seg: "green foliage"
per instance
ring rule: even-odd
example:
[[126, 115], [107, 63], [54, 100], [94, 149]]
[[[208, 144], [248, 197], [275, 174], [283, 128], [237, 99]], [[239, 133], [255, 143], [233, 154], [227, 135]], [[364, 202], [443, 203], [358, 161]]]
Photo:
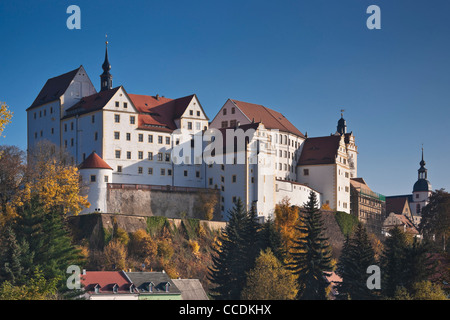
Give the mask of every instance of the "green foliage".
[[36, 268], [33, 274], [27, 283], [22, 285], [14, 285], [8, 281], [4, 281], [0, 286], [0, 300], [56, 300], [58, 297], [57, 283], [61, 280], [59, 277], [49, 279], [49, 280], [45, 278], [42, 271], [38, 268]]
[[415, 283], [427, 280], [430, 275], [434, 272], [434, 267], [430, 260], [430, 255], [428, 255], [428, 248], [426, 244], [420, 243], [415, 239], [413, 243], [410, 242], [407, 235], [397, 227], [390, 230], [390, 235], [386, 240], [380, 263], [382, 272], [382, 293], [385, 297], [390, 298], [394, 297], [398, 288], [403, 287], [410, 291]]
[[169, 220], [165, 217], [159, 216], [150, 216], [152, 217], [147, 217], [147, 231], [151, 236], [155, 236], [164, 228], [162, 227], [170, 228]]
[[254, 268], [250, 270], [247, 274], [246, 284], [240, 297], [245, 300], [292, 300], [296, 297], [298, 289], [295, 278], [292, 273], [285, 269], [281, 262], [273, 255], [272, 251], [268, 247], [265, 251], [261, 251], [260, 254], [256, 260]]
[[200, 228], [200, 221], [201, 220], [197, 219], [187, 218], [189, 219], [184, 219], [181, 221], [181, 225], [184, 229], [186, 233], [189, 240], [195, 240], [198, 236]]
[[413, 284], [411, 290], [409, 291], [404, 287], [398, 287], [393, 298], [395, 300], [448, 300], [448, 299], [445, 293], [439, 285], [428, 281], [421, 281]]
[[371, 300], [376, 298], [376, 292], [367, 288], [366, 282], [367, 278], [367, 274], [366, 271], [369, 266], [376, 264], [373, 249], [366, 231], [362, 223], [359, 223], [352, 235], [346, 239], [337, 267], [336, 273], [342, 278], [342, 282], [338, 285], [339, 299], [364, 300]]
[[294, 245], [291, 252], [292, 261], [289, 264], [289, 268], [297, 277], [299, 287], [298, 298], [306, 300], [325, 300], [327, 297], [327, 292], [328, 284], [325, 278], [333, 270], [331, 254], [331, 248], [326, 237], [323, 236], [324, 228], [323, 223], [316, 196], [314, 192], [311, 192], [308, 201], [303, 208], [305, 212], [301, 215], [299, 223], [296, 228], [300, 236], [293, 241]]
[[335, 215], [335, 218], [344, 236], [348, 236], [352, 233], [354, 228], [358, 225], [359, 222], [357, 217], [353, 215], [341, 211], [337, 211]]

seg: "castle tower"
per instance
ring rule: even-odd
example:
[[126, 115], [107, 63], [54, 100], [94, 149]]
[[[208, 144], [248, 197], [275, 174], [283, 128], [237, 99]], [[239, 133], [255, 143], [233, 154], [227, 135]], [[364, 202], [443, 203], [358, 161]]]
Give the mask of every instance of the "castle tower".
[[108, 59], [108, 41], [105, 42], [106, 45], [105, 58], [102, 68], [104, 72], [100, 75], [101, 83], [101, 91], [112, 89], [112, 78], [113, 78], [109, 71], [111, 70], [111, 66]]

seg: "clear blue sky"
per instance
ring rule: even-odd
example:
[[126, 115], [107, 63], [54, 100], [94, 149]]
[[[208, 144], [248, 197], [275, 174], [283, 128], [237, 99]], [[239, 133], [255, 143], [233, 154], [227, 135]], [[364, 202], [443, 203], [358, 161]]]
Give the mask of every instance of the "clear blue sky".
[[[174, 98], [196, 93], [211, 120], [228, 98], [261, 104], [281, 112], [303, 132], [307, 132], [310, 137], [328, 135], [335, 132], [342, 107], [345, 111], [348, 129], [355, 134], [359, 149], [358, 172], [374, 191], [388, 195], [411, 193], [419, 166], [421, 145], [424, 145], [429, 178], [434, 188], [450, 189], [450, 2], [446, 0], [419, 1], [403, 0], [316, 0], [278, 1], [256, 0], [91, 1], [0, 1], [0, 101], [6, 101], [14, 113], [13, 121], [6, 129], [0, 144], [11, 144], [26, 149], [26, 108], [30, 106], [47, 79], [69, 71], [83, 65], [97, 89], [104, 55], [104, 37], [107, 32], [114, 85], [123, 85], [129, 93], [163, 95]], [[81, 8], [81, 30], [70, 30], [66, 28], [67, 6], [75, 4]], [[368, 30], [366, 8], [373, 3], [381, 8], [381, 30]]]

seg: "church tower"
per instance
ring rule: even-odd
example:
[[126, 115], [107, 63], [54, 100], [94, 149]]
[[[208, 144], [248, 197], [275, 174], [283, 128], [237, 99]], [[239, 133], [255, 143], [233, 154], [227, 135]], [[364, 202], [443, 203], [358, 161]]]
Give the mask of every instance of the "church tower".
[[422, 158], [420, 162], [420, 167], [418, 170], [418, 179], [413, 187], [413, 193], [412, 197], [413, 197], [411, 204], [411, 212], [416, 215], [420, 215], [423, 207], [429, 203], [429, 198], [432, 192], [432, 188], [431, 184], [427, 179], [427, 170], [425, 167], [423, 148], [422, 149]]
[[102, 68], [104, 72], [100, 75], [101, 83], [101, 91], [112, 89], [112, 75], [108, 72], [111, 70], [111, 66], [108, 59], [108, 41], [105, 41], [106, 45], [105, 58]]

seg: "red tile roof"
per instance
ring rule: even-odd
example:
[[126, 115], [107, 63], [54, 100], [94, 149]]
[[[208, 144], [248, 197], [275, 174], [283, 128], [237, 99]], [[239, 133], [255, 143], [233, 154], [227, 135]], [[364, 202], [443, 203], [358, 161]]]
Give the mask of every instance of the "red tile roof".
[[66, 73], [59, 76], [48, 79], [44, 86], [36, 98], [33, 103], [26, 111], [47, 103], [54, 101], [60, 98], [65, 92], [77, 73], [81, 66], [76, 69]]
[[261, 105], [234, 100], [230, 99], [246, 116], [250, 121], [255, 122], [262, 122], [266, 128], [271, 129], [277, 129], [283, 132], [291, 133], [304, 138], [305, 136], [286, 118], [280, 113]]
[[80, 164], [79, 169], [109, 169], [113, 170], [103, 159], [94, 152], [93, 152]]
[[340, 135], [331, 135], [331, 136], [308, 138], [305, 140], [301, 154], [297, 165], [331, 164], [335, 163], [340, 143], [341, 137]]
[[80, 280], [86, 291], [91, 292], [95, 291], [95, 286], [98, 285], [99, 287], [99, 293], [113, 293], [113, 288], [116, 283], [118, 287], [118, 293], [130, 293], [130, 287], [131, 283], [126, 276], [123, 271], [87, 271], [86, 274], [80, 276]]
[[140, 113], [138, 119], [138, 129], [157, 131], [170, 132], [177, 129], [175, 122], [175, 120], [180, 118], [183, 114], [195, 95], [195, 94], [176, 99], [171, 99], [163, 97], [158, 98], [153, 96], [130, 94], [128, 95]]

